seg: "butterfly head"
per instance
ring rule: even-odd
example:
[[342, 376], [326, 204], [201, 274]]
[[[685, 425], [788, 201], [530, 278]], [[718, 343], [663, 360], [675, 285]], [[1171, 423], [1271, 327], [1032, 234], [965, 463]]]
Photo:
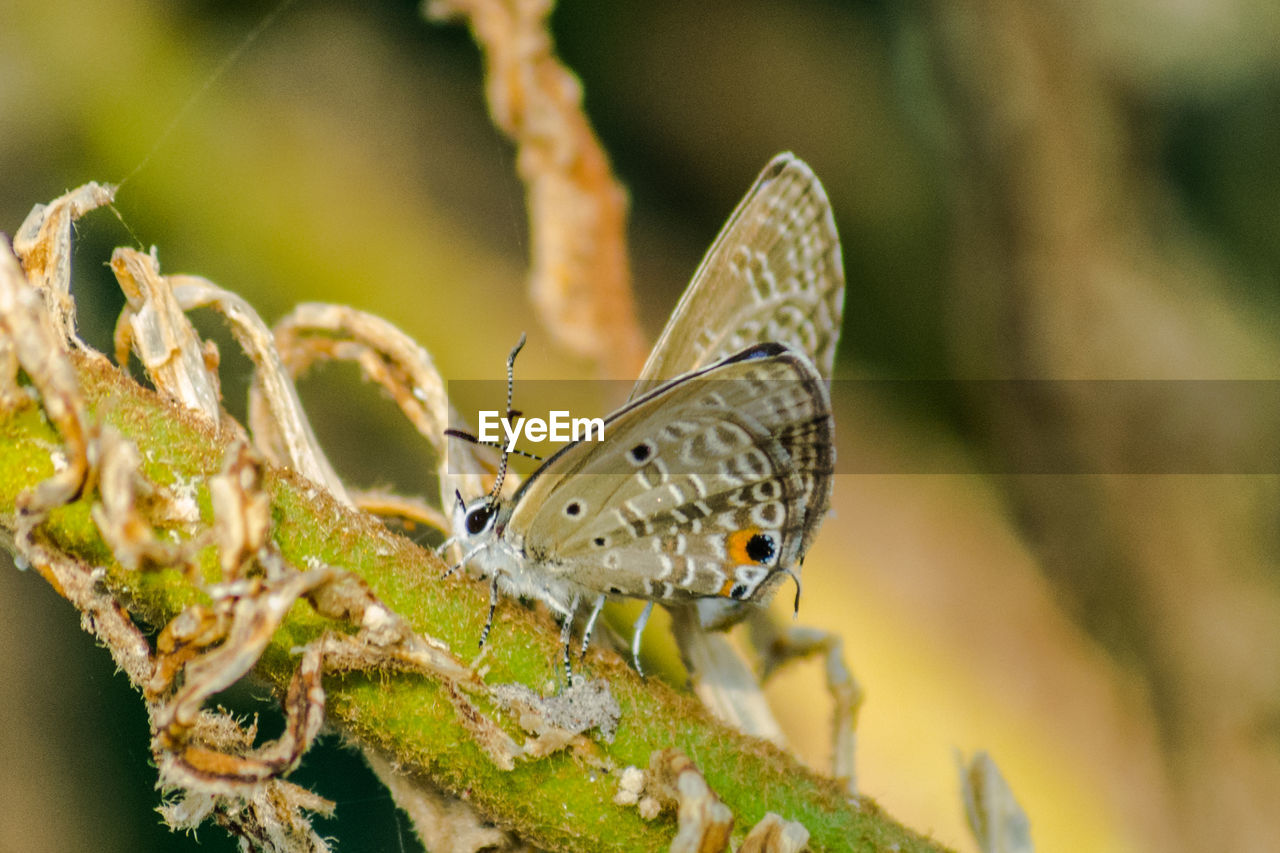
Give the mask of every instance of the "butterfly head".
[[452, 529], [466, 551], [493, 535], [502, 504], [493, 494], [486, 494], [468, 502], [463, 499], [460, 493], [456, 493], [457, 498], [452, 513]]

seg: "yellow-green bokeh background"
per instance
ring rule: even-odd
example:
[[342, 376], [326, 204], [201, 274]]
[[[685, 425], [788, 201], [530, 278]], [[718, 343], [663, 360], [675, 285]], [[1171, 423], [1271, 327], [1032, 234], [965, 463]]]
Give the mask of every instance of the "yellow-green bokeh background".
[[[584, 82], [588, 112], [632, 197], [631, 247], [637, 302], [652, 337], [723, 220], [769, 156], [790, 148], [811, 164], [829, 190], [843, 240], [849, 288], [839, 375], [846, 378], [1274, 378], [1280, 271], [1280, 9], [1263, 0], [1168, 5], [1146, 0], [1076, 3], [596, 2], [562, 2], [552, 21], [562, 55]], [[989, 750], [1027, 810], [1038, 850], [1263, 850], [1279, 842], [1280, 754], [1280, 611], [1275, 477], [984, 476], [979, 474], [839, 476], [834, 511], [806, 565], [802, 622], [838, 631], [868, 695], [859, 730], [859, 786], [901, 820], [961, 850], [973, 850], [959, 806], [955, 751]], [[114, 215], [96, 211], [77, 226], [75, 286], [85, 337], [106, 349], [120, 298], [103, 265], [114, 245], [156, 246], [163, 271], [198, 273], [242, 294], [271, 322], [299, 301], [339, 301], [392, 319], [430, 350], [447, 378], [494, 378], [520, 330], [531, 334], [519, 368], [526, 378], [591, 378], [592, 365], [559, 352], [533, 318], [522, 284], [528, 238], [511, 149], [487, 120], [477, 52], [464, 29], [425, 24], [412, 4], [296, 0], [246, 45], [273, 3], [25, 2], [0, 3], [0, 229], [11, 234], [30, 208], [88, 180], [124, 181]], [[63, 604], [35, 575], [0, 572], [0, 850], [192, 849], [197, 842], [159, 829], [141, 709]], [[430, 453], [353, 370], [331, 369], [303, 384], [303, 395], [339, 471], [356, 483], [425, 492]], [[841, 449], [912, 469], [961, 470], [1001, 451], [1000, 417], [966, 412], [963, 397], [922, 413], [892, 398], [853, 405], [835, 399]], [[396, 848], [397, 818], [357, 760], [332, 746], [302, 774], [339, 802], [340, 850]], [[800, 754], [824, 767], [827, 703], [816, 664], [781, 675], [769, 690]], [[228, 406], [242, 413], [246, 364], [207, 317], [201, 327], [221, 336]], [[199, 832], [201, 849], [233, 849], [216, 827]], [[1085, 469], [1106, 469], [1084, 444]]]

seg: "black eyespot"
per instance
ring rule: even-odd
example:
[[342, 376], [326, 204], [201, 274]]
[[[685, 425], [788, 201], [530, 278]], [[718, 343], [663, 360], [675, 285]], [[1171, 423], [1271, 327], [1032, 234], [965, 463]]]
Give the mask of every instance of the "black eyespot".
[[651, 457], [653, 450], [652, 445], [647, 442], [642, 442], [631, 449], [628, 454], [632, 463], [638, 465], [643, 463]]
[[581, 504], [577, 501], [573, 501], [565, 506], [564, 511], [567, 516], [574, 517], [579, 516], [582, 510]]
[[609, 589], [609, 593], [615, 595], [621, 595], [622, 591], [616, 586], [611, 586]]
[[758, 563], [766, 563], [775, 553], [775, 545], [772, 537], [762, 533], [757, 533], [750, 538], [746, 545], [745, 550], [748, 557]]
[[593, 539], [593, 544], [597, 547], [605, 547], [607, 543], [605, 537], [597, 537]]
[[485, 503], [467, 512], [464, 521], [464, 526], [468, 534], [477, 535], [487, 527], [496, 510], [496, 506]]
[[730, 590], [730, 597], [734, 599], [741, 599], [747, 594], [747, 586], [744, 584], [737, 584]]

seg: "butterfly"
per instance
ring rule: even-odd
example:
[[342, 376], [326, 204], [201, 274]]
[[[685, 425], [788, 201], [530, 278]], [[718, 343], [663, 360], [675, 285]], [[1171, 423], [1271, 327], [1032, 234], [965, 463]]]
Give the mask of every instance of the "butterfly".
[[[480, 640], [486, 640], [500, 593], [543, 600], [561, 619], [566, 668], [572, 622], [581, 605], [591, 603], [582, 643], [584, 651], [605, 601], [613, 595], [648, 600], [635, 626], [631, 651], [638, 672], [639, 640], [654, 603], [720, 602], [727, 607], [766, 602], [781, 581], [790, 576], [799, 588], [798, 568], [829, 506], [835, 453], [828, 387], [843, 307], [844, 283], [840, 246], [826, 194], [808, 166], [788, 153], [771, 161], [735, 210], [703, 260], [653, 350], [626, 404], [605, 419], [604, 440], [572, 442], [544, 462], [510, 499], [499, 498], [506, 457], [491, 492], [466, 503], [459, 494], [452, 520], [462, 560], [492, 579], [489, 617]], [[508, 360], [509, 394], [511, 371], [519, 343]]]

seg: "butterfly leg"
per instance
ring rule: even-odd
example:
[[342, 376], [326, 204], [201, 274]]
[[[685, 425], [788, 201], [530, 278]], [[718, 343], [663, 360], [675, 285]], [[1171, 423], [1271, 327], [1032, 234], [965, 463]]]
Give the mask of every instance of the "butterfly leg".
[[604, 595], [599, 595], [595, 602], [584, 629], [581, 647], [580, 656], [585, 656], [593, 630], [597, 620], [604, 606], [606, 598]]
[[490, 601], [487, 619], [481, 634], [479, 644], [482, 649], [485, 644], [492, 626], [498, 600], [498, 574], [495, 572], [492, 578], [490, 586]]
[[[435, 549], [435, 554], [443, 559], [446, 552], [456, 541], [456, 537], [451, 536]], [[461, 568], [464, 561], [460, 560], [458, 563], [451, 565], [441, 577], [441, 579], [446, 579], [451, 576]]]
[[[448, 578], [472, 560], [475, 556], [484, 551], [487, 545], [482, 545], [464, 554], [460, 560], [451, 566], [441, 577], [442, 580]], [[438, 555], [442, 553], [443, 549], [455, 541], [455, 538], [451, 537], [437, 551]]]
[[568, 609], [563, 618], [560, 637], [566, 677], [567, 681], [572, 682], [571, 657], [571, 634], [575, 615], [580, 602], [580, 595], [574, 594]]
[[654, 601], [648, 601], [637, 620], [635, 624], [631, 648], [634, 666], [638, 674], [642, 676], [644, 675], [640, 662], [639, 655], [642, 633], [652, 611], [654, 605]]

